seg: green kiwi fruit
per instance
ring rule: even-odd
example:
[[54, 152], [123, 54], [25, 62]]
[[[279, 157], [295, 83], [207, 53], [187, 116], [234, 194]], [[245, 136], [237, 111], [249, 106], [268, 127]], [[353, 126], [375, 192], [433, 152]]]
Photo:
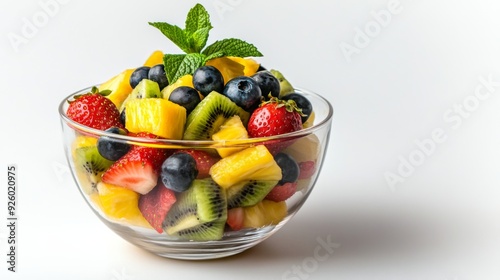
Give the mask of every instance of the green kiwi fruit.
[[227, 97], [217, 92], [213, 91], [204, 98], [187, 117], [186, 126], [183, 139], [188, 140], [209, 140], [214, 133], [218, 131], [221, 125], [228, 119], [235, 115], [239, 115], [245, 127], [248, 122], [250, 114], [242, 109]]
[[158, 83], [148, 79], [144, 79], [139, 82], [139, 83], [128, 96], [122, 104], [120, 108], [120, 112], [122, 112], [125, 107], [127, 102], [132, 99], [153, 98], [161, 98], [162, 96]]
[[166, 233], [170, 235], [182, 237], [193, 240], [217, 240], [221, 238], [224, 228], [225, 221], [227, 220], [227, 204], [225, 190], [219, 187], [211, 178], [194, 180], [189, 189], [179, 194], [176, 202], [169, 211], [163, 223], [163, 227]]
[[76, 172], [81, 186], [85, 193], [90, 194], [95, 191], [96, 191], [97, 185], [101, 180], [101, 176], [113, 163], [113, 161], [110, 161], [101, 156], [98, 151], [97, 146], [88, 146], [84, 147], [80, 147], [75, 150], [75, 160], [74, 160]]
[[278, 181], [272, 180], [252, 180], [239, 183], [233, 186], [226, 190], [228, 210], [233, 208], [252, 206], [263, 200], [266, 196], [278, 183]]
[[279, 96], [281, 97], [286, 95], [295, 91], [293, 87], [288, 80], [284, 77], [282, 73], [274, 69], [269, 71], [277, 78], [280, 83], [280, 92]]
[[180, 230], [173, 235], [183, 238], [181, 239], [200, 241], [209, 241], [220, 240], [223, 236], [225, 225], [225, 220], [218, 220], [210, 222], [202, 223], [186, 229]]

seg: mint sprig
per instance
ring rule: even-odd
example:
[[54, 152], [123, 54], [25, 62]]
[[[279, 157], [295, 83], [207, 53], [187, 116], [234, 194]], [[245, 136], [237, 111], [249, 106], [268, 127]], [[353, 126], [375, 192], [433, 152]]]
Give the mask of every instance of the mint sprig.
[[233, 38], [217, 41], [205, 48], [209, 37], [209, 31], [213, 28], [210, 21], [210, 16], [205, 8], [200, 4], [196, 4], [189, 12], [186, 18], [184, 30], [183, 28], [164, 22], [150, 22], [149, 24], [157, 28], [169, 39], [182, 50], [186, 54], [165, 54], [163, 60], [164, 60], [165, 70], [169, 83], [173, 83], [179, 78], [188, 74], [193, 74], [196, 69], [206, 64], [207, 61], [212, 59], [226, 56], [243, 57], [260, 57], [262, 55], [255, 46], [242, 40]]
[[209, 57], [231, 56], [240, 57], [247, 57], [251, 56], [255, 57], [262, 56], [262, 55], [255, 46], [242, 40], [233, 38], [231, 39], [226, 39], [218, 41], [209, 46], [201, 53]]

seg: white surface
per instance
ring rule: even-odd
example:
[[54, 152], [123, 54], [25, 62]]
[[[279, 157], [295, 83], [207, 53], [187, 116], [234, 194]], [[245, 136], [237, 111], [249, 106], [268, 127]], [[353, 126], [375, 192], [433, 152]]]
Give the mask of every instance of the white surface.
[[[0, 53], [1, 69], [0, 118], [2, 137], [0, 168], [4, 170], [10, 162], [19, 166], [19, 189], [18, 274], [6, 272], [6, 226], [0, 226], [0, 279], [116, 279], [281, 279], [293, 266], [310, 268], [309, 272], [287, 279], [394, 279], [437, 280], [498, 279], [500, 275], [500, 187], [500, 86], [458, 126], [455, 119], [447, 120], [443, 116], [453, 106], [471, 98], [482, 76], [500, 82], [500, 4], [495, 0], [400, 1], [402, 10], [363, 48], [348, 61], [339, 47], [342, 42], [353, 44], [357, 27], [364, 29], [373, 19], [370, 12], [387, 9], [388, 0], [336, 1], [271, 1], [219, 0], [201, 1], [212, 14], [212, 40], [237, 36], [256, 44], [266, 56], [261, 60], [265, 66], [282, 70], [296, 85], [319, 92], [331, 100], [335, 108], [332, 138], [322, 174], [308, 202], [285, 228], [257, 247], [234, 257], [214, 261], [192, 262], [163, 259], [147, 253], [123, 241], [98, 221], [83, 202], [65, 166], [57, 106], [63, 97], [88, 85], [101, 82], [124, 69], [139, 65], [154, 48], [177, 52], [158, 31], [147, 25], [147, 21], [167, 21], [183, 25], [185, 13], [196, 1], [65, 1], [54, 15], [16, 50], [9, 40], [10, 33], [21, 34], [25, 18], [29, 20], [44, 10], [40, 4], [48, 0], [1, 0], [0, 5]], [[414, 141], [429, 138], [435, 129], [440, 129], [446, 138], [405, 181], [390, 189], [384, 177], [385, 172], [397, 172], [401, 156], [407, 158], [418, 149]], [[319, 238], [341, 244], [327, 259], [312, 266]], [[1, 189], [0, 217], [6, 216], [6, 190]], [[215, 7], [221, 3], [235, 6], [218, 14]], [[6, 186], [5, 171], [1, 171], [2, 186]]]

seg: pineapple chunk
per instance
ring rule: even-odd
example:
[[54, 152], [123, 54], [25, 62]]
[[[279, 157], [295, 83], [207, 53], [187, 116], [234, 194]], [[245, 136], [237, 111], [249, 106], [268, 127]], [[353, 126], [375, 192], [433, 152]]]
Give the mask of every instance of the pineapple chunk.
[[293, 144], [285, 149], [284, 152], [294, 158], [298, 163], [302, 162], [311, 161], [315, 161], [318, 159], [320, 152], [320, 141], [318, 137], [314, 134], [310, 134], [310, 135], [297, 139]]
[[246, 58], [228, 57], [220, 57], [207, 61], [206, 65], [212, 66], [216, 68], [220, 71], [223, 76], [225, 84], [230, 80], [236, 77], [241, 76], [250, 76], [256, 73], [260, 65], [255, 60]]
[[303, 123], [303, 127], [304, 129], [307, 128], [312, 127], [314, 124], [315, 116], [315, 112], [313, 111], [310, 115], [306, 122]]
[[275, 202], [267, 200], [264, 200], [251, 207], [243, 207], [244, 211], [243, 228], [258, 228], [270, 225], [275, 225], [282, 221], [286, 217], [287, 213], [287, 207], [284, 201], [279, 202]]
[[163, 138], [179, 140], [182, 139], [184, 131], [184, 127], [186, 120], [186, 111], [184, 107], [164, 99], [158, 98], [147, 98], [145, 99], [137, 99], [131, 100], [127, 103], [126, 116], [126, 129], [133, 133], [144, 132], [148, 132]]
[[131, 190], [117, 186], [100, 182], [97, 186], [98, 194], [98, 198], [94, 197], [92, 199], [99, 203], [96, 203], [108, 218], [118, 221], [124, 221], [137, 226], [150, 227], [149, 223], [144, 218], [138, 207], [138, 203], [140, 196], [139, 194]]
[[251, 76], [255, 74], [259, 68], [260, 64], [253, 59], [249, 58], [233, 57], [227, 57], [233, 61], [238, 63], [244, 66], [243, 75], [247, 76]]
[[[248, 133], [239, 116], [235, 115], [229, 119], [220, 127], [219, 131], [212, 135], [212, 139], [216, 141], [227, 140], [233, 140], [248, 139]], [[224, 158], [242, 150], [246, 148], [241, 147], [239, 148], [218, 148], [216, 149], [220, 156]]]
[[248, 148], [222, 159], [212, 166], [209, 173], [214, 181], [220, 186], [226, 189], [242, 181], [249, 180], [281, 180], [282, 176], [281, 169], [275, 161], [272, 155], [264, 145], [261, 145]]
[[157, 50], [152, 53], [151, 54], [146, 61], [145, 60], [144, 66], [152, 67], [159, 64], [163, 64], [163, 57], [164, 55], [162, 51], [158, 50]]
[[99, 86], [99, 91], [108, 90], [112, 92], [106, 97], [114, 103], [117, 108], [121, 107], [124, 101], [133, 90], [131, 86], [129, 81], [131, 75], [135, 69], [128, 69], [107, 81]]

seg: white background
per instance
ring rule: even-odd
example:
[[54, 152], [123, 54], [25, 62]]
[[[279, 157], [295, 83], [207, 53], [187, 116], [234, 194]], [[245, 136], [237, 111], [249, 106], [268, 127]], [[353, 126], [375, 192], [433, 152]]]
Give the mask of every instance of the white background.
[[[279, 232], [258, 246], [234, 257], [217, 260], [194, 262], [165, 259], [147, 253], [127, 243], [104, 226], [85, 205], [66, 168], [57, 106], [64, 97], [77, 90], [103, 81], [127, 68], [139, 66], [154, 49], [178, 52], [157, 30], [147, 25], [147, 21], [167, 21], [182, 26], [186, 12], [196, 1], [124, 1], [62, 0], [43, 23], [43, 4], [50, 0], [0, 0], [0, 79], [1, 169], [14, 162], [19, 167], [18, 212], [18, 273], [7, 272], [6, 249], [7, 227], [0, 225], [0, 279], [7, 279], [239, 279], [280, 279], [295, 266], [305, 274], [289, 274], [290, 279], [360, 279], [457, 280], [500, 279], [500, 86], [496, 83], [488, 97], [474, 104], [476, 87], [488, 94], [480, 82], [480, 77], [500, 82], [500, 4], [494, 0], [400, 1], [400, 9], [383, 28], [377, 31], [371, 11], [387, 10], [388, 0], [323, 0], [319, 1], [219, 0], [200, 1], [212, 15], [211, 40], [238, 37], [256, 44], [266, 57], [260, 60], [266, 67], [280, 69], [295, 85], [321, 93], [332, 102], [335, 110], [331, 141], [323, 171], [314, 191], [300, 212]], [[396, 174], [403, 160], [419, 154], [416, 142], [429, 139], [437, 128], [446, 140], [440, 143], [391, 189], [385, 178], [387, 171]], [[341, 244], [327, 259], [311, 266], [319, 238]], [[0, 217], [6, 217], [6, 171], [2, 171], [0, 199]], [[364, 30], [366, 26], [373, 28], [368, 42], [356, 44], [357, 28]], [[454, 106], [465, 101], [469, 112], [459, 125]], [[38, 26], [24, 37], [22, 32], [26, 23], [37, 20]], [[348, 57], [340, 49], [342, 43], [359, 49]], [[25, 38], [18, 45], [11, 42], [12, 34]]]

